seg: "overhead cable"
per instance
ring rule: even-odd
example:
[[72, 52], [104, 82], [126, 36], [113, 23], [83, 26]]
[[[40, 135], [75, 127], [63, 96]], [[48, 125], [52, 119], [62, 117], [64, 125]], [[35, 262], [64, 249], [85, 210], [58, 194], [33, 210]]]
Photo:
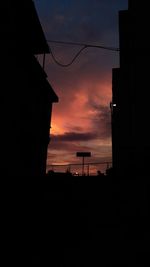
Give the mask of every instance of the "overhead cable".
[[50, 53], [53, 59], [56, 64], [62, 67], [67, 67], [71, 66], [81, 53], [84, 50], [88, 48], [96, 48], [103, 49], [111, 51], [118, 52], [119, 50], [118, 48], [102, 46], [100, 45], [94, 45], [81, 43], [69, 42], [59, 41], [51, 40], [47, 40], [48, 43], [53, 43], [69, 45], [76, 46], [82, 46], [82, 47], [73, 58], [69, 63], [65, 64], [61, 63], [55, 56], [50, 46], [49, 45], [50, 51]]
[[91, 48], [89, 47], [94, 48], [98, 48], [112, 51], [117, 52], [119, 51], [119, 48], [113, 47], [104, 46], [100, 45], [96, 45], [83, 43], [73, 42], [62, 41], [52, 40], [47, 40], [48, 43], [52, 43], [63, 44], [69, 45], [80, 46], [85, 46]]
[[53, 59], [56, 64], [62, 67], [68, 67], [72, 65], [73, 63], [81, 53], [83, 50], [87, 48], [87, 46], [85, 46], [81, 48], [78, 52], [69, 63], [65, 64], [61, 63], [58, 61], [53, 53], [51, 47], [50, 49], [50, 53]]

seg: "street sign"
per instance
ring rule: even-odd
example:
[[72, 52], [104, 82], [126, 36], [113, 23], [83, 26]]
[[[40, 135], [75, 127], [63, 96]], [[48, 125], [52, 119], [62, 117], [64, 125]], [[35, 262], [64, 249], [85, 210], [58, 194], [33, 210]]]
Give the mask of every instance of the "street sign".
[[77, 152], [76, 155], [78, 157], [91, 157], [91, 152]]
[[86, 157], [91, 157], [91, 152], [77, 152], [76, 155], [78, 157], [82, 157], [82, 176], [84, 176], [84, 164], [85, 166], [84, 159]]

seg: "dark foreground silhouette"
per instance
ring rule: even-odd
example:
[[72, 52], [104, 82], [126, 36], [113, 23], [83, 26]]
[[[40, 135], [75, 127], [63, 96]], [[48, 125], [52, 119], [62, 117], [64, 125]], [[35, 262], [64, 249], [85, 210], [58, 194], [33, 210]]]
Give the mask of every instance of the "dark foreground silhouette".
[[145, 266], [149, 260], [148, 254], [149, 254], [148, 242], [150, 237], [149, 226], [149, 215], [148, 198], [149, 184], [146, 177], [137, 177], [133, 179], [125, 179], [125, 177], [116, 179], [112, 176], [100, 177], [70, 177], [66, 175], [61, 177], [54, 176], [48, 177], [42, 180], [38, 179], [33, 184], [32, 207], [30, 217], [30, 226], [29, 245], [33, 265], [52, 266], [125, 266]]
[[65, 176], [58, 176], [32, 179], [20, 177], [20, 180], [6, 178], [4, 183], [1, 182], [1, 261], [10, 266], [14, 264], [22, 266], [28, 266], [33, 265], [66, 267], [95, 266], [149, 266], [149, 244], [150, 234], [149, 203], [149, 180], [144, 177], [120, 177], [116, 178], [111, 176], [101, 177], [78, 177]]

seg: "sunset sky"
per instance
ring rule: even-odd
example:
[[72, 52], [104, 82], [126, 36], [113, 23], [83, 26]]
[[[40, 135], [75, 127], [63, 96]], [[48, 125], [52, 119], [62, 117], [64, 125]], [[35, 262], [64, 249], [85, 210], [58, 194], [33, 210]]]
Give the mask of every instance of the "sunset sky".
[[[47, 55], [46, 60], [46, 70], [49, 81], [59, 98], [59, 103], [53, 105], [51, 136], [51, 141], [49, 145], [47, 165], [57, 164], [80, 163], [80, 159], [76, 158], [76, 151], [91, 151], [92, 157], [86, 161], [94, 162], [111, 161], [111, 142], [110, 105], [112, 94], [112, 68], [119, 66], [119, 53], [95, 48], [88, 48], [82, 52], [73, 65], [67, 68], [63, 68], [57, 65], [52, 59], [51, 55]], [[127, 9], [127, 0], [36, 0], [35, 3], [44, 32], [47, 39], [74, 42], [78, 42], [90, 44], [119, 47], [118, 20], [118, 10]], [[56, 44], [49, 44], [56, 58], [62, 63], [69, 63], [75, 55], [81, 47]]]

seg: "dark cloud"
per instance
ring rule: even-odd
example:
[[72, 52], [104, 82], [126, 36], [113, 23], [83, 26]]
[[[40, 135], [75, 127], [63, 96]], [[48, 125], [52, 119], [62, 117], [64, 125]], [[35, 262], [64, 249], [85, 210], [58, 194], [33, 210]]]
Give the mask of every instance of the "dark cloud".
[[78, 151], [89, 151], [90, 149], [90, 148], [86, 142], [84, 146], [82, 143], [82, 145], [77, 142], [70, 142], [64, 141], [60, 140], [62, 141], [57, 141], [54, 139], [52, 139], [49, 145], [49, 152], [51, 156], [51, 153], [56, 156], [56, 151], [62, 152], [63, 156], [66, 152], [69, 157], [69, 153], [73, 154], [77, 152]]
[[99, 0], [101, 1], [93, 0], [66, 0], [64, 1], [60, 0], [54, 1], [45, 0], [41, 1], [37, 1], [36, 4], [42, 23], [48, 37], [54, 38], [74, 40], [78, 40], [97, 41], [104, 40], [107, 32], [114, 31], [116, 27], [117, 23], [117, 13], [119, 9], [123, 9], [127, 7], [127, 0], [117, 1], [119, 0]]
[[56, 142], [60, 141], [63, 142], [73, 142], [78, 141], [76, 142], [80, 141], [85, 142], [89, 141], [94, 140], [97, 138], [97, 134], [94, 132], [84, 133], [72, 132], [69, 132], [65, 133], [61, 135], [51, 135], [52, 140]]

